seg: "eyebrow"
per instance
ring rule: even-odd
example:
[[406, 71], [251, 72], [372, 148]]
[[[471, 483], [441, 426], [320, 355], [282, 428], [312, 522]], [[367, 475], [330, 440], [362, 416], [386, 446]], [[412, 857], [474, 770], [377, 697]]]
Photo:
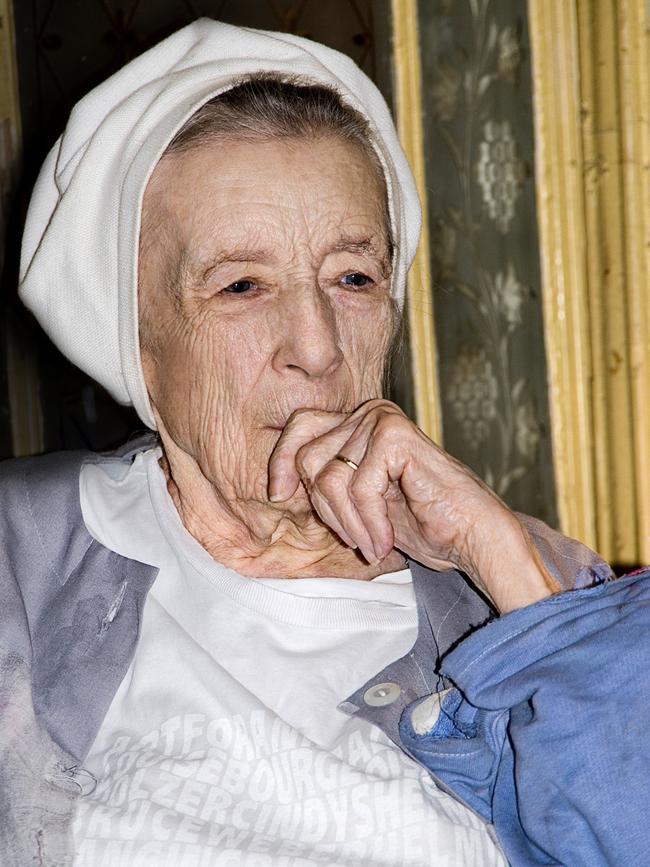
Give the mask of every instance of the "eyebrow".
[[233, 263], [252, 263], [256, 264], [267, 263], [274, 258], [273, 253], [265, 248], [238, 246], [219, 251], [209, 256], [195, 260], [188, 269], [190, 273], [194, 275], [193, 279], [202, 284], [207, 280], [213, 270], [221, 265]]
[[362, 237], [342, 236], [332, 250], [332, 252], [346, 252], [357, 253], [371, 256], [379, 260], [383, 276], [386, 278], [390, 277], [392, 270], [392, 254], [389, 244], [387, 254], [382, 254], [373, 241], [371, 237]]
[[342, 236], [332, 249], [333, 252], [349, 252], [373, 255], [381, 258], [376, 246], [369, 237], [359, 238], [356, 237]]
[[[264, 248], [240, 246], [221, 251], [198, 263], [198, 271], [204, 280], [214, 268], [222, 264], [235, 263], [267, 263], [273, 261], [276, 257], [273, 251]], [[334, 245], [327, 250], [327, 254], [339, 252], [348, 252], [373, 256], [380, 260], [384, 270], [390, 270], [389, 259], [382, 255], [371, 237], [346, 236], [342, 235]]]
[[[255, 247], [235, 247], [218, 253], [210, 258], [207, 264], [211, 267], [226, 262], [257, 262], [273, 258], [272, 251]], [[367, 253], [373, 255], [379, 255], [376, 246], [368, 236], [362, 238], [342, 236], [327, 252], [352, 252]]]
[[250, 262], [257, 263], [268, 261], [273, 258], [273, 254], [270, 250], [254, 247], [237, 247], [219, 252], [200, 263], [205, 271], [209, 270], [221, 264], [233, 262]]

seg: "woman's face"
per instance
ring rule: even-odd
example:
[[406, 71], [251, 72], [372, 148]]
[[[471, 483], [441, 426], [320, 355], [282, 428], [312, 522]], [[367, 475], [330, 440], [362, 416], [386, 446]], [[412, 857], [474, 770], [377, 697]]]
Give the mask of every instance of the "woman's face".
[[299, 407], [349, 412], [366, 400], [380, 395], [386, 358], [393, 332], [393, 307], [390, 295], [390, 255], [384, 194], [374, 166], [359, 146], [330, 138], [253, 143], [226, 141], [165, 157], [156, 168], [145, 193], [140, 258], [140, 323], [145, 377], [151, 398], [169, 436], [199, 463], [204, 475], [229, 498], [266, 501], [268, 458], [290, 414]]

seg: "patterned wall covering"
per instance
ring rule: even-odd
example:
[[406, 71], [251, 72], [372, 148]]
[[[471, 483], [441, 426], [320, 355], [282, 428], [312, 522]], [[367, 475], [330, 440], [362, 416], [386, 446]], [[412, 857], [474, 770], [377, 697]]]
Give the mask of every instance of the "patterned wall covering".
[[550, 440], [534, 187], [532, 99], [525, 0], [420, 0], [419, 8], [424, 87], [427, 181], [432, 232], [432, 266], [445, 447], [474, 468], [510, 505], [554, 523], [556, 519]]
[[[26, 164], [25, 196], [45, 155], [62, 128], [71, 106], [86, 92], [132, 58], [173, 31], [202, 15], [241, 25], [294, 32], [323, 42], [350, 55], [378, 84], [390, 101], [391, 60], [390, 53], [390, 0], [293, 0], [86, 0], [14, 0]], [[93, 383], [70, 365], [42, 338], [38, 339], [46, 449], [85, 447], [100, 449], [124, 439], [139, 423], [130, 411], [118, 407]]]

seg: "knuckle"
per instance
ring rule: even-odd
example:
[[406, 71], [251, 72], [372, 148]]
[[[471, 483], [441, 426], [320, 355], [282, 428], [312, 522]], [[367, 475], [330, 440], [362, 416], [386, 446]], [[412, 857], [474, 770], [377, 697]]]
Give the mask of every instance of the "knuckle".
[[399, 438], [403, 440], [404, 436], [409, 432], [412, 424], [408, 418], [401, 413], [391, 412], [383, 412], [376, 423], [375, 436], [379, 441], [392, 441]]
[[325, 498], [330, 499], [338, 497], [345, 488], [345, 484], [342, 473], [337, 466], [332, 463], [328, 463], [318, 474], [315, 480], [315, 486]]
[[289, 417], [287, 421], [288, 424], [296, 421], [307, 416], [313, 415], [314, 410], [307, 408], [298, 408], [293, 410]]
[[381, 417], [390, 415], [395, 416], [401, 416], [405, 417], [402, 409], [393, 402], [384, 398], [379, 398], [369, 401], [366, 405], [371, 413], [372, 412]]
[[350, 498], [355, 505], [359, 505], [367, 502], [369, 497], [372, 493], [366, 480], [363, 475], [358, 472], [355, 476], [350, 485], [349, 492]]
[[313, 411], [305, 408], [301, 408], [293, 411], [289, 416], [284, 427], [284, 433], [294, 433], [306, 426], [313, 415]]
[[390, 401], [384, 398], [375, 398], [366, 402], [365, 407], [370, 411], [374, 411], [382, 409], [392, 408], [396, 408], [396, 405]]
[[360, 491], [358, 485], [357, 485], [350, 488], [349, 493], [350, 499], [355, 506], [361, 506], [366, 502], [367, 498], [366, 494], [362, 491]]
[[364, 420], [373, 420], [375, 424], [379, 424], [388, 419], [409, 421], [402, 410], [395, 404], [385, 399], [381, 398], [369, 401], [363, 405], [366, 411], [363, 416]]
[[296, 450], [295, 463], [298, 470], [301, 475], [305, 475], [310, 477], [314, 474], [315, 466], [315, 449], [312, 443], [306, 443]]

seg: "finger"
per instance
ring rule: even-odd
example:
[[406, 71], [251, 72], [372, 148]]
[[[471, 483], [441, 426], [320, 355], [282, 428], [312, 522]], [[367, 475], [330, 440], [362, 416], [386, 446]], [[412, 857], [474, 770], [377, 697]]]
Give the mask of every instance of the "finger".
[[[376, 462], [379, 457], [372, 448], [372, 440], [377, 427], [378, 413], [371, 413], [365, 417], [353, 431], [350, 437], [340, 449], [339, 454], [350, 458], [359, 465], [357, 470], [349, 474], [347, 494], [350, 503], [339, 507], [345, 508], [348, 515], [347, 529], [352, 533], [352, 523], [356, 529], [355, 539], [362, 536], [370, 541], [374, 558], [378, 561], [382, 559], [392, 550], [394, 536], [391, 523], [388, 517], [384, 494], [390, 484], [386, 474], [376, 473], [369, 474], [370, 462]], [[359, 545], [367, 559], [365, 548]]]
[[[320, 473], [308, 492], [313, 506], [323, 521], [342, 537], [348, 544], [352, 543], [352, 547], [357, 547], [368, 562], [373, 565], [378, 562], [372, 539], [359, 515], [349, 495], [349, 477], [355, 472], [343, 464], [332, 459]], [[339, 528], [343, 530], [343, 534], [339, 533]]]
[[386, 416], [403, 416], [401, 410], [393, 405], [384, 403], [365, 416], [353, 431], [349, 439], [340, 449], [340, 453], [352, 459], [359, 464], [359, 468], [350, 479], [349, 496], [355, 508], [355, 514], [359, 517], [372, 541], [374, 553], [380, 561], [394, 548], [394, 530], [389, 516], [385, 495], [389, 490], [391, 483], [381, 443], [375, 442], [379, 425], [386, 422]]
[[[356, 480], [365, 476], [361, 469], [355, 469], [337, 459], [344, 456], [363, 468], [367, 449], [379, 421], [385, 414], [402, 414], [398, 408], [384, 402], [373, 401], [365, 404], [349, 417], [344, 424], [302, 447], [297, 456], [296, 463], [313, 503], [317, 494], [327, 504], [331, 513], [370, 563], [376, 563], [392, 550], [394, 535], [383, 498], [383, 492], [388, 482], [385, 478], [376, 492], [358, 485]], [[324, 513], [322, 519], [333, 526]], [[357, 507], [360, 502], [363, 507], [363, 515]], [[352, 494], [356, 490], [361, 500]]]
[[365, 452], [359, 468], [350, 483], [350, 497], [360, 518], [372, 538], [376, 556], [381, 560], [387, 556], [395, 545], [395, 530], [389, 508], [388, 498], [400, 500], [404, 507], [404, 498], [398, 485], [403, 469], [404, 453], [407, 448], [404, 436], [403, 426], [399, 417], [403, 415], [400, 410], [389, 407], [364, 420], [357, 428], [342, 449], [344, 453], [355, 452], [364, 446]]
[[[346, 478], [354, 471], [354, 467], [339, 459], [341, 446], [349, 439], [350, 431], [347, 421], [319, 437], [315, 438], [301, 446], [298, 450], [295, 457], [295, 465], [304, 483], [314, 485], [316, 480], [328, 464], [333, 461], [340, 465], [336, 469], [348, 468], [342, 477]], [[352, 457], [352, 462], [356, 463]]]
[[395, 543], [395, 535], [393, 526], [389, 516], [385, 495], [389, 488], [390, 482], [385, 471], [377, 473], [373, 471], [371, 475], [368, 471], [368, 457], [364, 463], [352, 482], [350, 489], [350, 496], [360, 520], [363, 524], [372, 541], [374, 553], [378, 560], [383, 560], [393, 548]]
[[[300, 410], [294, 413], [276, 447], [271, 460], [274, 474], [276, 462], [288, 462], [296, 463], [299, 469], [302, 462], [302, 472], [308, 474], [313, 480], [325, 464], [339, 452], [341, 445], [349, 439], [353, 442], [359, 441], [363, 443], [361, 450], [354, 448], [355, 455], [345, 455], [359, 464], [365, 448], [365, 426], [361, 427], [355, 439], [351, 438], [356, 428], [363, 425], [368, 420], [372, 421], [377, 412], [393, 412], [402, 414], [398, 407], [382, 399], [373, 399], [361, 404], [352, 414], [333, 413], [311, 410]], [[304, 433], [303, 425], [307, 425], [307, 431], [313, 422], [313, 434]], [[318, 422], [320, 418], [324, 419], [322, 425]], [[328, 419], [337, 419], [330, 423]]]
[[316, 493], [311, 501], [314, 509], [323, 523], [336, 533], [344, 543], [353, 549], [357, 549], [359, 544], [348, 534], [338, 519], [325, 499], [321, 497]]
[[[353, 541], [368, 562], [372, 564], [378, 562], [372, 537], [360, 516], [351, 497], [350, 490], [358, 470], [338, 458], [343, 454], [355, 463], [362, 461], [368, 439], [376, 422], [363, 418], [357, 423], [358, 416], [355, 412], [356, 418], [351, 417], [342, 425], [301, 449], [297, 459], [297, 465], [308, 489], [312, 503], [324, 521], [334, 528], [330, 515], [343, 528], [345, 535]], [[353, 435], [355, 437], [353, 450], [348, 446]], [[363, 435], [359, 435], [359, 426], [363, 431]]]
[[344, 414], [312, 410], [299, 410], [291, 416], [270, 457], [269, 468], [268, 495], [272, 502], [286, 501], [294, 494], [300, 481], [300, 475], [296, 466], [296, 454], [306, 444], [339, 425], [348, 417]]
[[[351, 432], [358, 423], [358, 412], [335, 428], [303, 445], [296, 455], [295, 464], [314, 508], [324, 522], [329, 526], [351, 547], [358, 548], [368, 562], [373, 564], [377, 562], [372, 539], [357, 512], [350, 498], [349, 485], [355, 471], [354, 467], [338, 458], [341, 445], [349, 440]], [[354, 460], [361, 460], [365, 448], [357, 436], [358, 447], [354, 453]]]
[[326, 464], [337, 456], [347, 458], [359, 466], [362, 461], [370, 434], [376, 423], [377, 417], [374, 405], [380, 403], [377, 399], [361, 405], [350, 415], [343, 417], [343, 421], [319, 436], [311, 439], [300, 447], [296, 455], [296, 464], [301, 476], [305, 476], [314, 481]]
[[[349, 426], [352, 430], [349, 439], [340, 449], [340, 453], [360, 464], [366, 452], [369, 443], [379, 423], [384, 421], [389, 417], [397, 416], [406, 419], [402, 411], [395, 405], [385, 401], [372, 401], [363, 405], [360, 410], [365, 410], [362, 416], [359, 410], [349, 417]], [[353, 427], [352, 422], [358, 422]]]

